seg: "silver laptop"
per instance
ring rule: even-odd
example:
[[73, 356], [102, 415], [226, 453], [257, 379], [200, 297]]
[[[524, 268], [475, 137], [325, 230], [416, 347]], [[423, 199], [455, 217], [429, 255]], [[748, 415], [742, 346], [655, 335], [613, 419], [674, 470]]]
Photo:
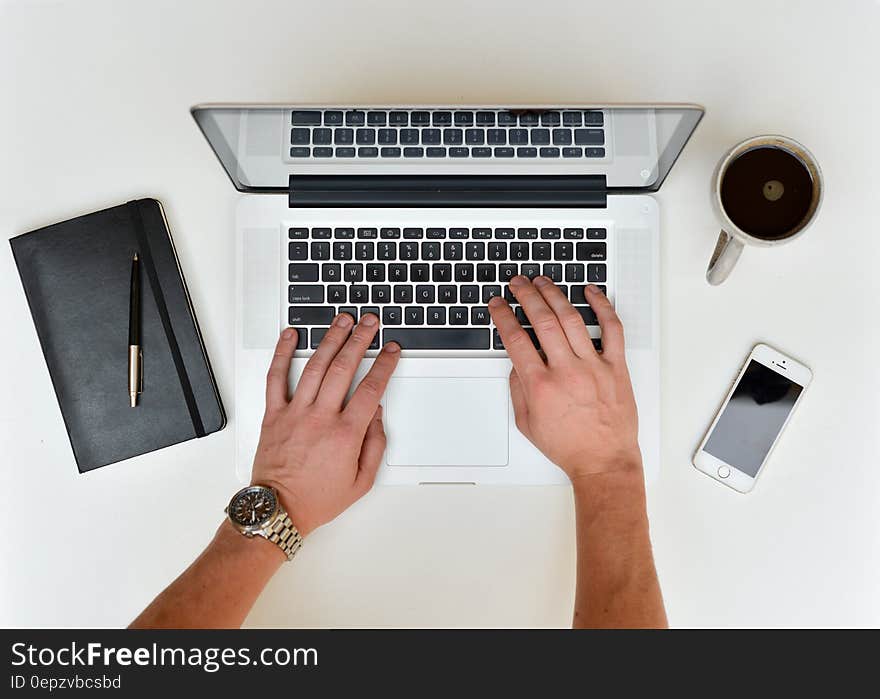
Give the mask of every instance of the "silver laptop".
[[377, 481], [387, 484], [487, 483], [526, 484], [564, 483], [566, 478], [516, 430], [508, 390], [510, 363], [485, 307], [492, 295], [506, 295], [524, 326], [529, 323], [506, 287], [513, 274], [546, 275], [558, 283], [581, 314], [598, 349], [602, 338], [594, 313], [583, 297], [583, 286], [590, 281], [603, 287], [625, 323], [629, 366], [640, 414], [639, 436], [648, 480], [659, 471], [659, 216], [653, 198], [704, 113], [697, 105], [438, 106], [198, 105], [191, 112], [237, 190], [243, 193], [236, 214], [235, 400], [236, 466], [240, 479], [248, 479], [263, 413], [265, 372], [281, 327], [297, 326], [301, 339], [291, 378], [292, 385], [337, 312], [378, 314], [382, 325], [373, 350], [392, 339], [402, 346], [402, 358], [383, 401], [389, 446]]

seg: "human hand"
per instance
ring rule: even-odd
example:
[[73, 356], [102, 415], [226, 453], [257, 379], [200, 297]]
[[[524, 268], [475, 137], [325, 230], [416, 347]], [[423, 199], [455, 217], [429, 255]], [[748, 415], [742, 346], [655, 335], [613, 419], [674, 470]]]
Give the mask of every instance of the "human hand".
[[537, 277], [533, 283], [523, 275], [510, 280], [510, 288], [534, 328], [543, 351], [542, 357], [504, 299], [496, 296], [489, 304], [490, 313], [513, 365], [510, 377], [510, 391], [518, 428], [531, 442], [566, 473], [573, 482], [582, 477], [612, 471], [641, 471], [641, 459], [637, 438], [638, 427], [637, 410], [625, 361], [623, 327], [609, 300], [596, 286], [586, 286], [586, 298], [598, 318], [602, 333], [602, 354], [595, 350], [583, 319], [556, 285], [547, 277]]
[[253, 483], [276, 487], [281, 501], [302, 536], [333, 519], [366, 493], [372, 486], [386, 446], [380, 400], [400, 357], [400, 347], [395, 343], [387, 343], [349, 400], [345, 400], [360, 362], [379, 328], [379, 320], [374, 314], [365, 314], [352, 332], [354, 322], [351, 315], [339, 314], [304, 369], [292, 397], [288, 397], [288, 379], [292, 357], [297, 344], [297, 332], [292, 327], [284, 330], [279, 340], [267, 375], [266, 408], [252, 473]]

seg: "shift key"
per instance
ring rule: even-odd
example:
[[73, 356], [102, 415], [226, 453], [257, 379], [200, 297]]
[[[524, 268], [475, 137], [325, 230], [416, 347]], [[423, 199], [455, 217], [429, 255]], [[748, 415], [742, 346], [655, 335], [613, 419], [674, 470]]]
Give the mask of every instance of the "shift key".
[[289, 304], [324, 303], [324, 286], [320, 285], [306, 285], [299, 284], [289, 286]]
[[289, 325], [296, 326], [330, 325], [335, 315], [334, 307], [310, 306], [303, 307], [291, 306], [289, 309]]

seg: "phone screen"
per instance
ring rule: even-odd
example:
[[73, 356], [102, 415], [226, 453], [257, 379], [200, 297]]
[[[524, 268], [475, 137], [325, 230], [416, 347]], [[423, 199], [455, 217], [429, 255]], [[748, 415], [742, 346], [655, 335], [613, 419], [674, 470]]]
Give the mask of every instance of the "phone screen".
[[704, 446], [704, 451], [749, 475], [755, 477], [802, 391], [803, 387], [764, 365], [751, 360]]

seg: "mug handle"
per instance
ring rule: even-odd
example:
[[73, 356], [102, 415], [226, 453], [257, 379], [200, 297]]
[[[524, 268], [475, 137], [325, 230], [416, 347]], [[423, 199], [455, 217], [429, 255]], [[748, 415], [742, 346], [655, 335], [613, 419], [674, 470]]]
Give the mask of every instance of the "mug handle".
[[708, 283], [712, 285], [718, 285], [726, 280], [739, 258], [744, 246], [740, 241], [722, 230], [719, 235], [717, 243], [710, 260], [706, 275]]

